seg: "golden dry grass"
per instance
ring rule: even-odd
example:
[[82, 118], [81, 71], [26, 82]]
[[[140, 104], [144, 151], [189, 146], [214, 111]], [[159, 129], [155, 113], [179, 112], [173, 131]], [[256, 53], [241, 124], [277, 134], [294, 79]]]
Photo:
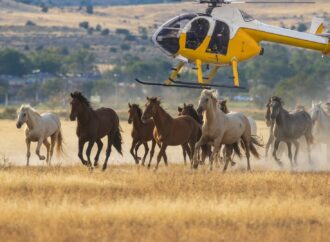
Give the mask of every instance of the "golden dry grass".
[[[55, 158], [53, 167], [41, 167], [42, 163], [35, 158], [30, 162], [36, 166], [27, 168], [15, 165], [25, 165], [25, 147], [23, 130], [16, 130], [14, 121], [0, 121], [0, 130], [2, 137], [0, 141], [1, 152], [12, 165], [0, 167], [0, 241], [180, 241], [328, 241], [330, 218], [330, 173], [304, 173], [276, 172], [266, 161], [252, 162], [253, 172], [245, 172], [245, 160], [225, 174], [221, 173], [219, 169], [209, 172], [205, 166], [196, 171], [182, 165], [182, 157], [180, 148], [169, 149], [170, 165], [167, 169], [161, 164], [159, 171], [155, 172], [134, 165], [128, 151], [130, 140], [129, 133], [130, 127], [124, 122], [120, 123], [124, 130], [124, 158], [114, 153], [111, 159], [109, 169], [104, 173], [97, 169], [91, 172], [80, 165], [76, 155], [75, 123], [62, 121], [67, 154], [64, 158]], [[260, 135], [266, 136], [268, 131], [262, 122], [258, 122]]]
[[231, 172], [224, 174], [217, 172], [208, 172], [203, 168], [194, 173], [180, 165], [172, 165], [155, 173], [146, 169], [125, 165], [113, 166], [105, 173], [98, 171], [90, 172], [82, 167], [58, 167], [4, 168], [0, 169], [0, 235], [1, 241], [291, 241], [328, 241], [330, 221], [330, 194], [329, 185], [330, 175], [319, 173], [311, 174], [303, 173], [299, 174], [282, 172]]

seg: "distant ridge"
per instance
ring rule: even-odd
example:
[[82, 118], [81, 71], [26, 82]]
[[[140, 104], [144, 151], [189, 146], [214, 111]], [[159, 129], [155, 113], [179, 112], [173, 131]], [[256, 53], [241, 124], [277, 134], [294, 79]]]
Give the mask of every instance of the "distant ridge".
[[155, 3], [162, 3], [177, 2], [181, 2], [181, 0], [11, 0], [18, 2], [26, 4], [34, 5], [38, 5], [38, 6], [42, 5], [59, 7], [72, 6], [91, 6], [89, 5], [98, 6], [103, 6], [124, 5], [142, 4]]

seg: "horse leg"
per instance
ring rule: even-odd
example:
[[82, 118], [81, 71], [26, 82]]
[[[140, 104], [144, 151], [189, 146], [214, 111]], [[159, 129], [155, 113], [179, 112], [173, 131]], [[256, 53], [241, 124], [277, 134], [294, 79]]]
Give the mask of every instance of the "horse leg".
[[83, 149], [86, 142], [86, 141], [80, 138], [79, 137], [78, 147], [79, 151], [78, 152], [78, 156], [80, 159], [83, 165], [87, 165], [87, 161], [84, 160], [83, 155]]
[[142, 160], [142, 166], [146, 165], [145, 164], [145, 161], [149, 151], [149, 148], [147, 142], [144, 142], [143, 144], [145, 149], [145, 153]]
[[[300, 146], [299, 142], [295, 140], [294, 142], [293, 140], [293, 142], [295, 146], [294, 162], [294, 165], [297, 166], [297, 162], [298, 154]], [[309, 150], [309, 149], [308, 145], [310, 144], [307, 144], [307, 150]]]
[[286, 142], [288, 150], [288, 156], [290, 160], [291, 168], [292, 169], [293, 169], [292, 154], [291, 146], [291, 142]]
[[224, 149], [225, 151], [223, 155], [224, 155], [223, 158], [224, 156], [225, 164], [223, 170], [224, 173], [227, 170], [229, 163], [231, 159], [232, 147], [230, 147], [226, 145]]
[[45, 156], [41, 155], [40, 153], [40, 149], [42, 144], [44, 140], [43, 138], [39, 138], [37, 145], [36, 152], [36, 153], [40, 160], [45, 160]]
[[136, 147], [137, 141], [134, 137], [132, 143], [131, 147], [130, 152], [134, 159], [136, 164], [138, 164], [138, 161], [134, 152], [134, 148]]
[[274, 145], [274, 147], [273, 154], [272, 154], [275, 160], [278, 164], [280, 166], [282, 166], [282, 162], [277, 158], [276, 153], [278, 149], [280, 142], [280, 140], [276, 139]]
[[[166, 148], [167, 148], [167, 144], [166, 146], [164, 143], [162, 143], [161, 148], [157, 157], [157, 162], [156, 166], [154, 170], [156, 171], [157, 170], [162, 157], [164, 156]], [[167, 164], [167, 159], [166, 162]]]
[[184, 164], [186, 167], [186, 156], [188, 153], [188, 156], [190, 160], [191, 161], [192, 161], [191, 152], [189, 145], [186, 143], [187, 144], [183, 144], [182, 147], [183, 152], [184, 156]]
[[88, 162], [88, 164], [91, 169], [93, 168], [93, 165], [90, 159], [91, 152], [95, 142], [96, 141], [92, 140], [88, 142], [88, 145], [86, 150], [86, 154]]
[[212, 157], [210, 161], [209, 168], [210, 172], [213, 168], [213, 160], [217, 158], [216, 157], [218, 153], [221, 149], [222, 143], [221, 145], [222, 138], [221, 136], [221, 138], [217, 138], [214, 143], [214, 149], [212, 155]]
[[27, 152], [26, 157], [27, 157], [27, 161], [26, 166], [29, 166], [29, 160], [31, 155], [30, 148], [31, 142], [27, 137], [26, 139]]
[[46, 153], [47, 151], [46, 158], [46, 162], [49, 166], [50, 165], [49, 160], [50, 148], [50, 144], [46, 138], [43, 142], [43, 143], [46, 148]]
[[100, 139], [96, 141], [97, 145], [98, 148], [97, 153], [94, 159], [94, 167], [98, 167], [98, 165], [99, 157], [103, 147], [103, 141], [102, 143], [101, 139]]
[[108, 136], [108, 141], [106, 153], [106, 158], [104, 163], [103, 166], [102, 170], [105, 171], [107, 167], [108, 160], [110, 156], [112, 147], [112, 145], [115, 135], [114, 137], [115, 133], [113, 132], [111, 132]]
[[242, 139], [243, 144], [247, 160], [247, 170], [249, 171], [251, 170], [250, 161], [250, 144], [251, 140], [248, 138], [247, 140], [247, 138], [243, 136]]
[[265, 149], [265, 157], [269, 156], [268, 155], [268, 152], [270, 147], [274, 140], [274, 135], [271, 133], [268, 139]]
[[183, 155], [184, 161], [184, 165], [186, 165], [186, 150], [183, 144], [182, 146]]
[[[196, 143], [194, 148], [193, 159], [191, 163], [192, 166], [190, 167], [193, 168], [193, 166], [196, 170], [198, 167], [198, 152], [200, 151], [200, 147], [205, 144], [207, 143], [207, 137], [206, 137], [202, 135], [199, 141]], [[212, 154], [213, 156], [213, 153]]]
[[137, 162], [138, 165], [140, 163], [138, 162], [142, 159], [139, 157], [138, 156], [138, 150], [140, 147], [142, 143], [140, 140], [136, 145], [135, 148], [135, 155]]
[[155, 148], [156, 144], [156, 142], [153, 138], [152, 141], [152, 145], [150, 153], [150, 158], [148, 166], [148, 168], [150, 168], [152, 159], [154, 155]]

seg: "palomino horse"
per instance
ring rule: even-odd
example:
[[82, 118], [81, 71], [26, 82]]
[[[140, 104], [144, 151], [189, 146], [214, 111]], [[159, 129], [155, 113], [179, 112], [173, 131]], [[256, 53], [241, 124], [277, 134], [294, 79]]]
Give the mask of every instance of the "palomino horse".
[[146, 121], [152, 117], [154, 121], [156, 128], [154, 131], [154, 137], [157, 143], [161, 145], [160, 151], [157, 157], [157, 164], [154, 170], [157, 170], [160, 161], [163, 156], [163, 158], [166, 166], [167, 164], [166, 148], [169, 146], [174, 146], [183, 145], [188, 152], [189, 156], [192, 162], [192, 154], [194, 153], [194, 149], [195, 145], [199, 138], [201, 134], [200, 126], [194, 119], [189, 116], [184, 116], [173, 118], [161, 107], [160, 102], [157, 98], [151, 98], [147, 97], [147, 101], [145, 109], [142, 116], [142, 121]]
[[[31, 155], [30, 150], [30, 146], [31, 142], [38, 142], [37, 144], [36, 153], [40, 160], [45, 160], [50, 166], [55, 145], [57, 142], [57, 151], [62, 153], [62, 146], [63, 140], [61, 130], [61, 123], [59, 118], [54, 114], [49, 113], [39, 114], [31, 107], [28, 105], [22, 105], [19, 111], [16, 125], [19, 130], [25, 122], [27, 125], [25, 132], [26, 137], [27, 153], [27, 166], [29, 166], [29, 160]], [[47, 154], [46, 157], [40, 154], [40, 149], [42, 144], [44, 144], [47, 150]], [[47, 137], [51, 137], [51, 142], [50, 144]]]
[[286, 143], [288, 148], [288, 156], [290, 160], [291, 167], [293, 167], [291, 146], [293, 142], [296, 148], [294, 156], [294, 161], [297, 165], [297, 157], [299, 150], [299, 142], [296, 140], [304, 136], [306, 140], [307, 145], [307, 149], [309, 162], [311, 162], [310, 151], [310, 145], [313, 141], [312, 130], [312, 120], [310, 116], [307, 112], [303, 111], [296, 112], [294, 113], [290, 113], [283, 108], [283, 103], [281, 98], [275, 96], [271, 98], [269, 106], [270, 112], [267, 118], [270, 118], [269, 122], [274, 122], [275, 126], [274, 133], [275, 140], [274, 147], [273, 156], [279, 165], [282, 165], [281, 161], [277, 157], [276, 153], [278, 148], [281, 141]]
[[330, 160], [330, 149], [329, 151], [330, 143], [330, 119], [329, 115], [325, 112], [321, 105], [322, 105], [322, 103], [316, 104], [312, 104], [311, 116], [313, 124], [313, 136], [315, 140], [315, 143], [321, 143], [326, 144], [327, 148], [327, 162], [329, 162]]
[[[241, 113], [232, 113], [226, 114], [221, 111], [218, 106], [218, 96], [216, 90], [203, 90], [199, 100], [199, 105], [197, 110], [199, 113], [203, 113], [203, 117], [204, 123], [202, 129], [202, 135], [195, 148], [194, 161], [194, 167], [198, 168], [197, 156], [197, 152], [202, 145], [213, 141], [214, 148], [210, 162], [210, 170], [212, 170], [213, 161], [220, 150], [222, 145], [231, 145], [242, 140], [247, 159], [247, 169], [250, 170], [250, 151], [255, 157], [259, 158], [259, 155], [254, 145], [255, 144], [261, 146], [251, 135], [251, 128], [248, 119]], [[226, 154], [225, 161], [224, 171], [228, 168], [230, 152]]]
[[152, 119], [147, 120], [143, 123], [141, 119], [142, 115], [142, 111], [138, 104], [132, 104], [128, 103], [129, 109], [128, 113], [129, 115], [128, 122], [129, 124], [133, 123], [133, 128], [131, 134], [131, 135], [133, 139], [130, 151], [137, 165], [138, 163], [139, 165], [139, 158], [137, 154], [140, 145], [143, 144], [145, 148], [145, 152], [142, 160], [142, 164], [144, 167], [145, 161], [145, 160], [149, 151], [148, 142], [152, 140], [152, 147], [150, 153], [150, 158], [148, 166], [149, 168], [153, 157], [156, 143], [155, 139], [153, 137], [153, 131], [155, 127], [154, 123]]
[[[101, 108], [94, 111], [88, 100], [79, 92], [75, 92], [71, 94], [72, 99], [71, 104], [71, 109], [70, 120], [73, 121], [77, 119], [77, 129], [76, 133], [79, 139], [79, 151], [78, 156], [83, 164], [93, 168], [93, 164], [91, 163], [90, 158], [91, 151], [95, 142], [97, 143], [98, 149], [95, 159], [94, 166], [98, 166], [99, 157], [103, 146], [101, 139], [107, 135], [108, 143], [106, 153], [106, 157], [105, 161], [103, 165], [103, 170], [107, 169], [107, 164], [111, 151], [112, 144], [122, 156], [122, 140], [121, 133], [119, 125], [119, 120], [118, 116], [115, 111], [109, 108]], [[85, 142], [88, 142], [88, 146], [86, 152], [87, 158], [87, 162], [83, 157], [83, 150]]]
[[[257, 124], [255, 120], [251, 117], [247, 117], [249, 121], [251, 128], [251, 135], [253, 136], [257, 136]], [[230, 113], [230, 111], [227, 106], [227, 100], [221, 100], [219, 101], [220, 107], [220, 109], [226, 114]]]

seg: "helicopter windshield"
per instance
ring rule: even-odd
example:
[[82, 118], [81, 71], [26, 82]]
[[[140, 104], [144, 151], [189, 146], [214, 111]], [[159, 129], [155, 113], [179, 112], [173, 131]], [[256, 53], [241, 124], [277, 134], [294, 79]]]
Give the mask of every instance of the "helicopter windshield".
[[179, 34], [180, 30], [184, 28], [189, 21], [199, 15], [192, 13], [187, 13], [189, 14], [184, 14], [176, 17], [170, 20], [160, 27], [156, 32], [153, 37], [153, 41], [169, 54], [173, 55], [177, 53], [179, 49]]

